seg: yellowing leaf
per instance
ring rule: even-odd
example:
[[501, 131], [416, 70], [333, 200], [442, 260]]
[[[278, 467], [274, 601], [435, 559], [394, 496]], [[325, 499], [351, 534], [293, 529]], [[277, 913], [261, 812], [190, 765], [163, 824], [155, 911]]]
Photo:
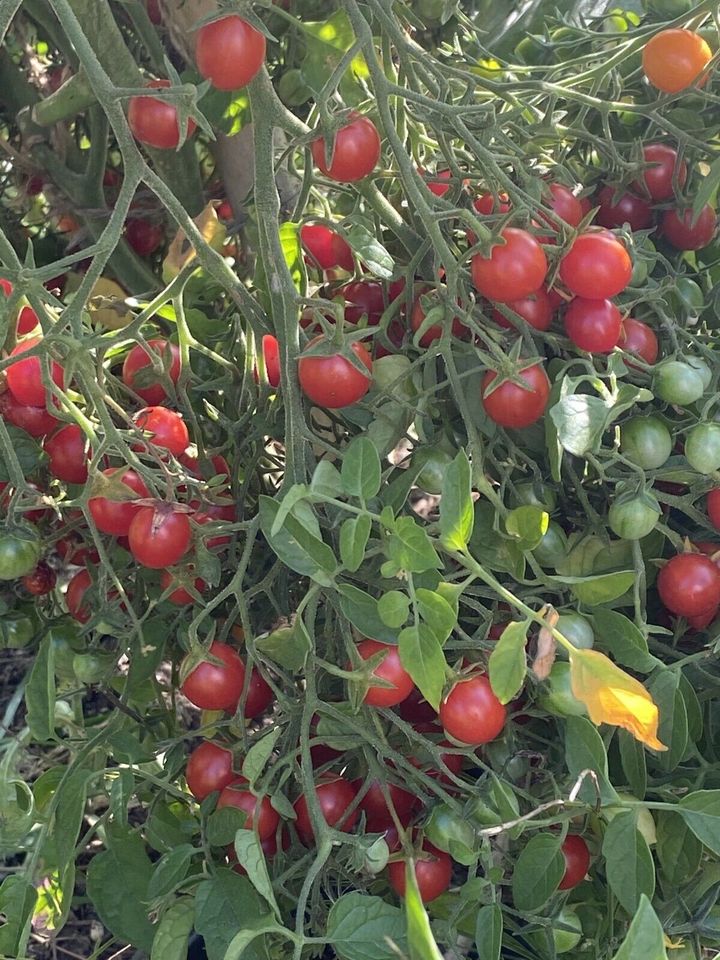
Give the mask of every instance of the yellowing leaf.
[[[163, 279], [168, 282], [178, 275], [183, 268], [195, 258], [196, 252], [183, 230], [179, 230], [169, 247], [163, 265]], [[204, 240], [208, 244], [215, 250], [221, 250], [226, 234], [225, 228], [219, 220], [214, 205], [209, 203], [194, 221]]]
[[570, 655], [572, 694], [585, 704], [591, 720], [596, 724], [606, 723], [622, 727], [647, 746], [662, 752], [668, 748], [657, 739], [659, 711], [650, 694], [640, 682], [624, 672], [603, 654], [593, 650], [575, 650]]

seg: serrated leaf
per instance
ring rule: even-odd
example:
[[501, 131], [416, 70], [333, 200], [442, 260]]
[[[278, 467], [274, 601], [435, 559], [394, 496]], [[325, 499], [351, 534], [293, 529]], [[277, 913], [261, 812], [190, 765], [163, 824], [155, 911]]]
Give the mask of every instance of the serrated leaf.
[[511, 621], [503, 631], [490, 655], [488, 666], [488, 670], [491, 687], [501, 703], [506, 704], [516, 696], [523, 686], [526, 673], [526, 639], [530, 621]]
[[434, 633], [427, 624], [421, 623], [416, 627], [408, 627], [400, 632], [398, 643], [401, 662], [426, 700], [435, 710], [439, 708], [447, 667], [442, 648]]
[[446, 548], [454, 550], [465, 550], [473, 532], [474, 514], [471, 492], [471, 474], [470, 465], [465, 451], [461, 449], [446, 470], [443, 485], [443, 493], [440, 504], [440, 521], [441, 541]]

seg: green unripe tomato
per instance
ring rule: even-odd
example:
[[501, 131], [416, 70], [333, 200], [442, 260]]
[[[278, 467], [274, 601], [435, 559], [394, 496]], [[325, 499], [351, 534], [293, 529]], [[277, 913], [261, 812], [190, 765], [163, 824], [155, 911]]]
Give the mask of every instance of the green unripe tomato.
[[532, 505], [540, 507], [549, 514], [553, 513], [557, 505], [557, 499], [554, 489], [541, 481], [524, 481], [515, 486], [512, 497], [512, 506]]
[[35, 635], [36, 625], [29, 616], [18, 615], [13, 611], [0, 617], [0, 649], [19, 649], [29, 646]]
[[685, 356], [684, 361], [688, 366], [692, 367], [702, 380], [704, 389], [707, 390], [712, 382], [712, 370], [706, 361], [700, 357], [692, 356]]
[[566, 536], [559, 524], [551, 520], [545, 533], [539, 543], [531, 552], [541, 566], [557, 569], [566, 557], [568, 549]]
[[73, 671], [78, 682], [88, 685], [99, 683], [108, 676], [115, 662], [115, 658], [110, 654], [86, 652], [75, 654], [73, 661]]
[[661, 512], [658, 502], [651, 494], [645, 492], [640, 494], [623, 495], [613, 502], [609, 509], [608, 516], [608, 523], [612, 532], [622, 539], [631, 540], [640, 540], [649, 534], [655, 527]]
[[696, 316], [701, 312], [705, 304], [705, 298], [699, 285], [690, 278], [681, 276], [676, 279], [670, 292], [670, 302], [674, 309], [690, 316]]
[[[574, 611], [560, 614], [555, 628], [561, 633], [578, 649], [592, 649], [594, 645], [594, 631], [590, 622], [584, 616]], [[559, 646], [558, 653], [566, 653]]]
[[416, 480], [417, 486], [429, 494], [439, 496], [442, 492], [446, 471], [453, 458], [449, 453], [436, 447], [421, 447], [412, 456], [412, 467], [423, 466]]
[[0, 580], [6, 581], [18, 579], [34, 570], [41, 556], [41, 544], [36, 532], [26, 528], [9, 530], [4, 530], [0, 535]]
[[570, 664], [566, 661], [558, 661], [553, 664], [549, 677], [546, 682], [545, 691], [537, 702], [539, 707], [547, 712], [559, 717], [578, 716], [587, 716], [587, 710], [586, 705], [576, 698], [572, 692], [570, 676]]
[[576, 912], [570, 907], [564, 907], [554, 920], [552, 934], [556, 954], [568, 952], [576, 947], [582, 938], [583, 932], [581, 921]]
[[624, 456], [631, 460], [643, 469], [647, 470], [658, 469], [665, 463], [672, 453], [672, 439], [670, 431], [666, 425], [658, 416], [639, 416], [632, 418], [622, 425], [620, 433], [620, 449]]
[[452, 855], [461, 862], [470, 863], [477, 859], [474, 853], [475, 841], [475, 832], [465, 818], [455, 813], [448, 804], [439, 804], [433, 808], [427, 821], [424, 826], [424, 833], [431, 843], [439, 849]]
[[549, 63], [553, 56], [553, 48], [540, 38], [529, 35], [525, 35], [514, 48], [514, 54], [518, 61], [531, 66], [536, 65], [543, 65]]
[[702, 474], [710, 474], [720, 468], [720, 424], [715, 422], [709, 423], [699, 423], [690, 430], [686, 436], [684, 452], [687, 461], [693, 469]]
[[654, 374], [652, 383], [653, 391], [658, 398], [672, 404], [686, 406], [701, 398], [705, 389], [701, 373], [688, 363], [676, 360], [670, 360], [664, 362], [657, 367]]

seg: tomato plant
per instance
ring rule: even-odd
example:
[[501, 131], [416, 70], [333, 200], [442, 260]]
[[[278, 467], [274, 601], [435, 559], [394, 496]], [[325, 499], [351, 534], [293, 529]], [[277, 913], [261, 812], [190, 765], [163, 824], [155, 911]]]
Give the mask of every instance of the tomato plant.
[[632, 261], [623, 244], [609, 233], [603, 232], [586, 231], [576, 238], [560, 263], [560, 276], [563, 282], [576, 296], [588, 299], [605, 300], [619, 294], [629, 284], [632, 273]]
[[[350, 347], [358, 360], [368, 371], [367, 375], [361, 372], [347, 359], [340, 353], [330, 354], [326, 356], [315, 355], [311, 356], [303, 355], [298, 359], [298, 378], [303, 392], [313, 403], [333, 409], [343, 408], [359, 401], [367, 392], [370, 387], [372, 368], [372, 362], [369, 352], [360, 342], [354, 341]], [[310, 342], [310, 348], [323, 340], [322, 336]]]
[[161, 405], [168, 395], [164, 385], [157, 376], [157, 366], [161, 366], [162, 372], [176, 385], [181, 371], [181, 359], [178, 347], [169, 341], [156, 338], [147, 342], [147, 349], [138, 344], [129, 352], [123, 363], [122, 376], [125, 385], [143, 399], [148, 406], [156, 406]]
[[500, 377], [493, 371], [488, 371], [484, 376], [481, 387], [483, 407], [491, 420], [502, 426], [516, 429], [526, 427], [538, 420], [543, 414], [547, 405], [550, 391], [550, 384], [542, 365], [536, 364], [521, 370], [518, 375], [521, 385], [509, 380], [504, 380], [493, 388], [493, 384]]
[[506, 711], [492, 690], [489, 679], [484, 674], [457, 681], [440, 706], [439, 719], [446, 733], [455, 740], [463, 743], [478, 744], [486, 743], [498, 736], [506, 723]]
[[132, 519], [128, 531], [129, 548], [137, 561], [144, 566], [155, 569], [159, 569], [176, 564], [189, 549], [192, 535], [190, 521], [186, 513], [178, 512], [171, 506], [159, 504], [155, 506], [141, 507]]
[[677, 93], [684, 90], [696, 82], [712, 56], [712, 51], [703, 38], [698, 34], [686, 29], [666, 29], [652, 36], [643, 49], [642, 64], [647, 79], [659, 90], [666, 93]]
[[338, 130], [329, 149], [324, 136], [311, 142], [311, 150], [314, 163], [324, 175], [335, 181], [353, 183], [368, 177], [374, 170], [380, 158], [381, 142], [376, 126], [369, 117], [354, 115], [349, 122]]
[[478, 292], [489, 299], [504, 302], [516, 301], [529, 296], [537, 291], [543, 284], [548, 269], [547, 259], [541, 246], [532, 234], [524, 230], [508, 227], [501, 234], [502, 243], [495, 245], [487, 257], [477, 253], [472, 260], [472, 280]]
[[[163, 150], [176, 148], [180, 141], [180, 129], [177, 108], [167, 100], [145, 95], [130, 98], [128, 109], [128, 122], [131, 132], [138, 141], [150, 147]], [[170, 81], [165, 79], [155, 79], [144, 85], [149, 89], [163, 89], [171, 86]], [[185, 132], [186, 137], [191, 137], [196, 127], [193, 119], [188, 117]]]
[[161, 406], [147, 406], [134, 415], [133, 421], [137, 427], [148, 439], [148, 443], [153, 446], [165, 449], [176, 456], [182, 454], [189, 445], [189, 432], [181, 414]]

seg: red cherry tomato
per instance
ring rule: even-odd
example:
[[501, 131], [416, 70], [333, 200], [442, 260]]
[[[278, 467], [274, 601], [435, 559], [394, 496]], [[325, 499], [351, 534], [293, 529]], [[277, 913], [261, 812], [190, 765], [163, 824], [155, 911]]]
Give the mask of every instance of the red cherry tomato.
[[[7, 385], [14, 398], [21, 404], [28, 406], [45, 407], [47, 392], [42, 380], [42, 364], [39, 355], [18, 360], [6, 369]], [[42, 338], [35, 337], [22, 341], [15, 346], [11, 352], [11, 356], [18, 356], [40, 343]], [[50, 364], [52, 381], [62, 388], [64, 381], [64, 372], [61, 366], [54, 360]]]
[[176, 456], [182, 454], [189, 445], [189, 435], [187, 427], [181, 415], [162, 406], [148, 406], [137, 412], [133, 417], [133, 421], [140, 430], [149, 435], [148, 445], [163, 448]]
[[524, 230], [508, 227], [500, 234], [505, 243], [493, 247], [488, 258], [477, 253], [472, 259], [472, 278], [477, 291], [489, 299], [504, 302], [515, 301], [528, 296], [538, 290], [542, 285], [547, 272], [547, 261], [544, 251], [533, 235]]
[[[554, 212], [557, 219], [563, 221], [571, 227], [577, 227], [583, 218], [583, 209], [580, 201], [568, 187], [558, 183], [551, 183], [548, 189], [550, 194], [547, 204]], [[552, 220], [543, 216], [542, 219], [554, 225]]]
[[681, 213], [675, 210], [667, 210], [663, 216], [661, 228], [662, 235], [675, 247], [680, 250], [695, 250], [704, 248], [710, 243], [715, 235], [717, 224], [716, 210], [708, 204], [703, 207], [697, 219], [693, 224], [693, 209], [688, 209]]
[[417, 688], [413, 688], [408, 696], [398, 706], [398, 713], [405, 720], [412, 724], [417, 728], [417, 724], [435, 724], [437, 730], [437, 713], [433, 707], [425, 700], [422, 694]]
[[372, 675], [393, 684], [390, 688], [378, 685], [371, 685], [362, 701], [369, 706], [386, 707], [394, 706], [401, 702], [410, 694], [414, 687], [413, 681], [401, 663], [398, 647], [372, 639], [366, 638], [357, 645], [357, 652], [362, 659], [366, 660], [382, 652], [386, 653], [384, 658], [374, 670]]
[[648, 81], [659, 90], [666, 93], [677, 93], [688, 88], [696, 82], [712, 57], [712, 51], [701, 35], [685, 29], [665, 29], [656, 34], [644, 45], [642, 56], [642, 66]]
[[[449, 888], [452, 876], [452, 860], [449, 854], [439, 850], [426, 840], [423, 843], [421, 852], [415, 860], [414, 873], [421, 899], [425, 903], [433, 901]], [[406, 859], [394, 860], [388, 864], [388, 878], [391, 886], [400, 897], [404, 897], [406, 889]]]
[[529, 426], [540, 418], [546, 409], [550, 393], [550, 384], [542, 364], [535, 364], [520, 371], [518, 376], [528, 387], [524, 387], [505, 379], [491, 394], [487, 392], [499, 375], [494, 371], [487, 371], [483, 378], [481, 386], [481, 400], [486, 413], [491, 420], [503, 427], [518, 429]]
[[673, 177], [677, 166], [677, 182], [679, 187], [683, 187], [687, 179], [688, 168], [685, 161], [681, 161], [678, 167], [678, 154], [676, 150], [668, 145], [661, 143], [647, 145], [643, 150], [643, 160], [648, 165], [641, 178], [633, 182], [632, 186], [634, 190], [656, 202], [662, 202], [672, 199], [674, 195]]
[[171, 504], [159, 504], [155, 506], [140, 507], [129, 526], [128, 537], [130, 550], [134, 557], [141, 565], [154, 569], [159, 569], [177, 564], [189, 548], [192, 537], [191, 525], [187, 514], [174, 510]]
[[148, 16], [152, 24], [159, 25], [162, 23], [162, 12], [159, 4], [159, 0], [146, 0], [146, 8]]
[[[124, 384], [138, 395], [150, 406], [158, 406], [168, 397], [167, 391], [152, 369], [154, 361], [161, 363], [173, 384], [177, 383], [181, 370], [180, 352], [177, 345], [160, 337], [147, 341], [147, 349], [142, 344], [136, 344], [130, 351], [124, 361], [122, 371], [122, 377]], [[137, 376], [140, 370], [144, 371], [141, 377]]]
[[18, 402], [8, 389], [6, 393], [0, 394], [0, 412], [5, 420], [17, 427], [24, 430], [33, 437], [38, 438], [50, 433], [60, 425], [60, 421], [47, 411], [46, 406], [28, 406]]
[[23, 306], [19, 311], [16, 330], [18, 336], [22, 337], [35, 330], [39, 323], [38, 317], [34, 310], [29, 306]]
[[364, 315], [367, 319], [368, 326], [377, 326], [386, 306], [385, 297], [382, 283], [370, 280], [349, 281], [335, 291], [334, 296], [341, 295], [346, 303], [344, 318], [348, 323], [358, 324]]
[[238, 90], [248, 85], [259, 72], [265, 62], [266, 40], [263, 34], [239, 16], [231, 15], [205, 24], [198, 30], [195, 51], [196, 63], [199, 73], [217, 89], [228, 91]]
[[632, 261], [626, 249], [614, 236], [604, 231], [589, 231], [579, 235], [561, 261], [560, 266], [560, 277], [570, 291], [580, 297], [603, 300], [614, 296], [622, 291], [630, 281], [632, 270]]
[[82, 624], [88, 622], [91, 616], [91, 611], [89, 607], [83, 603], [85, 594], [92, 583], [91, 575], [87, 569], [83, 569], [76, 573], [69, 583], [67, 589], [65, 597], [68, 610], [71, 616]]
[[624, 352], [634, 354], [649, 364], [654, 364], [659, 354], [659, 345], [657, 337], [652, 329], [646, 324], [628, 317], [623, 322], [618, 345]]
[[[361, 343], [354, 341], [351, 345], [352, 350], [360, 361], [368, 370], [368, 376], [364, 376], [342, 354], [333, 354], [329, 356], [301, 356], [298, 361], [298, 376], [301, 388], [310, 401], [320, 406], [332, 409], [338, 409], [354, 404], [364, 396], [370, 388], [372, 371], [372, 360], [367, 350]], [[324, 339], [322, 335], [312, 340], [309, 347]]]
[[[418, 331], [425, 319], [426, 314], [423, 304], [423, 295], [414, 302], [411, 314], [411, 327], [414, 333]], [[425, 330], [419, 342], [421, 347], [428, 347], [436, 340], [441, 338], [444, 328], [439, 324], [434, 324]], [[470, 334], [469, 328], [457, 317], [453, 317], [451, 328], [452, 335], [459, 339], [467, 339]], [[432, 300], [435, 300], [438, 306], [441, 302], [439, 296], [436, 292], [425, 295], [424, 299], [429, 300], [432, 308]]]
[[[131, 523], [140, 508], [133, 500], [114, 501], [105, 497], [91, 497], [88, 503], [88, 509], [97, 528], [104, 533], [123, 537], [128, 535]], [[149, 492], [142, 478], [131, 469], [119, 468], [108, 468], [102, 471], [106, 478], [122, 471], [121, 482], [128, 487], [140, 498], [149, 497]]]
[[238, 782], [225, 787], [220, 795], [216, 808], [233, 807], [241, 810], [248, 815], [243, 826], [247, 829], [255, 829], [261, 840], [267, 839], [275, 833], [281, 819], [267, 796], [258, 797], [249, 790], [246, 782]]
[[503, 214], [508, 212], [512, 208], [507, 193], [501, 193], [496, 196], [491, 193], [485, 192], [477, 197], [473, 204], [476, 211], [482, 215]]
[[708, 492], [706, 499], [706, 507], [709, 519], [713, 526], [720, 531], [720, 486]]
[[712, 560], [702, 554], [682, 553], [671, 558], [663, 567], [658, 575], [657, 586], [661, 601], [668, 610], [679, 616], [692, 617], [701, 615], [720, 605], [720, 570]]
[[139, 256], [144, 257], [151, 255], [162, 245], [164, 238], [164, 231], [161, 225], [141, 218], [131, 218], [126, 221], [125, 232], [125, 237], [128, 243]]
[[565, 871], [558, 888], [560, 890], [569, 890], [579, 885], [587, 874], [590, 862], [590, 853], [586, 843], [580, 835], [567, 835], [561, 846], [561, 851], [565, 861]]
[[365, 116], [353, 115], [349, 123], [337, 131], [330, 164], [326, 163], [326, 141], [322, 137], [312, 142], [311, 151], [314, 163], [325, 176], [338, 182], [356, 182], [368, 176], [375, 169], [380, 157], [381, 146], [379, 134], [373, 122]]
[[488, 677], [484, 675], [476, 675], [466, 679], [459, 679], [440, 706], [439, 717], [446, 734], [458, 742], [476, 745], [484, 744], [496, 738], [505, 725], [507, 710], [493, 692]]
[[627, 223], [633, 231], [645, 230], [652, 224], [652, 210], [649, 203], [629, 192], [623, 194], [615, 201], [615, 187], [608, 185], [601, 190], [598, 196], [599, 209], [596, 218], [598, 223], [602, 226], [610, 229], [620, 227]]
[[[175, 149], [180, 141], [180, 133], [177, 109], [171, 102], [146, 95], [131, 97], [128, 108], [128, 123], [133, 136], [140, 142], [157, 149]], [[165, 79], [152, 80], [144, 86], [149, 89], [157, 89], [171, 87], [170, 81]], [[186, 128], [186, 138], [191, 137], [196, 127], [195, 122], [189, 117]]]
[[62, 427], [45, 440], [43, 448], [49, 459], [48, 468], [52, 475], [68, 483], [79, 484], [85, 483], [88, 476], [87, 466], [90, 453], [87, 445], [87, 441], [80, 427], [74, 424], [69, 424]]
[[274, 389], [280, 386], [281, 378], [279, 349], [279, 341], [272, 335], [263, 335], [262, 340], [262, 348], [266, 374], [268, 382]]
[[212, 793], [222, 790], [240, 777], [233, 769], [233, 755], [230, 750], [224, 748], [210, 741], [205, 740], [191, 753], [187, 763], [185, 774], [188, 787], [193, 796], [200, 802]]
[[189, 673], [181, 687], [181, 691], [188, 700], [199, 708], [209, 710], [222, 710], [234, 713], [241, 697], [245, 676], [245, 664], [235, 649], [226, 644], [214, 640], [209, 649], [209, 655], [223, 662], [221, 666], [209, 661], [202, 661]]
[[217, 476], [224, 476], [226, 482], [229, 482], [230, 474], [230, 468], [225, 458], [220, 455], [215, 455], [201, 462], [197, 455], [187, 451], [178, 456], [179, 461], [187, 470], [191, 475], [199, 479], [211, 479]]
[[[161, 572], [160, 579], [161, 590], [165, 591], [174, 585], [175, 587], [166, 599], [169, 602], [179, 606], [186, 606], [195, 603], [195, 600], [185, 587], [178, 583], [175, 577], [171, 571], [166, 569]], [[204, 580], [200, 578], [194, 578], [194, 587], [197, 592], [202, 594], [207, 586]]]
[[434, 174], [429, 173], [422, 168], [418, 168], [418, 172], [425, 182], [429, 191], [435, 196], [441, 198], [445, 196], [451, 187], [452, 171], [448, 169], [439, 170]]
[[[517, 314], [533, 328], [540, 331], [547, 331], [551, 325], [555, 308], [545, 288], [541, 287], [526, 298], [507, 302], [505, 306]], [[496, 323], [504, 329], [516, 329], [513, 325], [498, 309], [494, 309], [492, 316]]]
[[67, 565], [81, 566], [87, 564], [95, 564], [99, 563], [99, 555], [94, 547], [83, 543], [76, 536], [67, 536], [56, 541], [55, 548], [58, 554]]
[[594, 353], [609, 353], [617, 344], [621, 334], [622, 316], [617, 307], [609, 300], [588, 300], [577, 296], [568, 306], [564, 320], [566, 333], [570, 339], [579, 349]]
[[[328, 825], [344, 832], [350, 832], [356, 824], [359, 814], [357, 808], [350, 813], [347, 812], [355, 799], [356, 793], [351, 783], [339, 776], [330, 775], [321, 779], [315, 786], [316, 797], [323, 817]], [[295, 824], [300, 839], [308, 846], [314, 841], [314, 835], [306, 797], [301, 795], [295, 802], [293, 806], [297, 818]]]
[[[359, 806], [366, 814], [368, 832], [380, 832], [395, 825], [380, 782], [373, 779]], [[393, 809], [400, 822], [405, 826], [409, 823], [418, 802], [417, 796], [392, 783], [385, 784]]]
[[22, 578], [22, 585], [27, 592], [34, 596], [42, 596], [51, 592], [56, 584], [56, 577], [55, 573], [49, 565], [42, 560], [33, 571]]
[[354, 268], [354, 261], [351, 248], [339, 234], [324, 225], [316, 224], [306, 224], [301, 227], [300, 234], [302, 244], [314, 263], [322, 270], [328, 270], [339, 267], [351, 273]]

